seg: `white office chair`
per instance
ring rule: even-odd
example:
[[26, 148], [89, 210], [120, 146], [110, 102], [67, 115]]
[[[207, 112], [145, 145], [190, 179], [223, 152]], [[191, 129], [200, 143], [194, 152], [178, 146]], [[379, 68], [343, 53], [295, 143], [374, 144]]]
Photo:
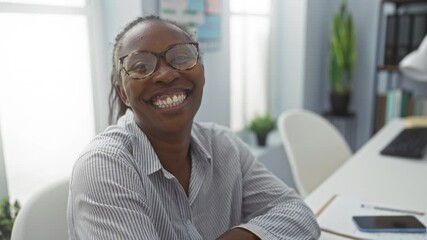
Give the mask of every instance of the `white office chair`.
[[67, 206], [69, 186], [69, 179], [64, 179], [51, 184], [44, 188], [31, 197], [22, 207], [13, 226], [11, 240], [42, 240], [40, 239], [68, 240], [67, 211]]
[[305, 110], [297, 109], [284, 112], [279, 116], [277, 124], [284, 146], [293, 175], [297, 189], [301, 196], [305, 197], [310, 193], [347, 160], [351, 156], [352, 152], [349, 146], [338, 130], [324, 118], [315, 113]]

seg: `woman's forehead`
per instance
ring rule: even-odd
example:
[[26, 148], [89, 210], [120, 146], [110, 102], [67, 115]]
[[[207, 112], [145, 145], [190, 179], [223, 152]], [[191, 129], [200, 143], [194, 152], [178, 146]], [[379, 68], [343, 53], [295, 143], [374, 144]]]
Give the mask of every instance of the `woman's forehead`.
[[152, 20], [150, 21], [142, 22], [138, 24], [128, 31], [123, 38], [122, 45], [122, 51], [127, 51], [144, 50], [151, 51], [155, 52], [162, 51], [172, 44], [183, 42], [187, 42], [191, 40], [188, 36], [183, 30], [176, 26], [170, 23], [165, 22], [156, 20]]

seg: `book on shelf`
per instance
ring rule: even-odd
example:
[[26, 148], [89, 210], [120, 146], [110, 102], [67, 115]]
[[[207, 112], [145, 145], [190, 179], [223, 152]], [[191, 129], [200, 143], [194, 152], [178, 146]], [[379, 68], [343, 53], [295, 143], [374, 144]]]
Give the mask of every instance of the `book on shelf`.
[[375, 132], [382, 128], [385, 124], [386, 105], [387, 97], [385, 94], [379, 94], [381, 95], [377, 95], [377, 99], [376, 104], [377, 102], [375, 117]]
[[411, 96], [408, 100], [407, 108], [407, 112], [406, 116], [414, 116], [414, 107], [415, 101], [413, 97]]
[[385, 120], [385, 122], [386, 124], [396, 117], [397, 113], [396, 112], [396, 101], [397, 95], [395, 90], [392, 90], [387, 93], [386, 105]]

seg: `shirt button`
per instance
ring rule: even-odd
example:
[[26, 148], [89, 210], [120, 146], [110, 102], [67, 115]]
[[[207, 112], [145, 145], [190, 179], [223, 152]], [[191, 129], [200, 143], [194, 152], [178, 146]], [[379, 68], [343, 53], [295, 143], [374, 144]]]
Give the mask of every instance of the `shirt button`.
[[191, 225], [191, 220], [188, 219], [186, 222], [187, 225]]

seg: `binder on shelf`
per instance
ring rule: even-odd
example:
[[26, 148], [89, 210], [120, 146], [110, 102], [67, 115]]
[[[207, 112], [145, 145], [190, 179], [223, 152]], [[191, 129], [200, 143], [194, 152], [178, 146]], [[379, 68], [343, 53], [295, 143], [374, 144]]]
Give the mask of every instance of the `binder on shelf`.
[[387, 96], [384, 94], [382, 94], [377, 96], [377, 103], [375, 117], [376, 120], [375, 125], [375, 131], [377, 131], [382, 128], [385, 124], [386, 106]]
[[[427, 14], [403, 14], [398, 16], [394, 15], [387, 15], [386, 26], [385, 47], [384, 56], [384, 65], [396, 65], [408, 54], [412, 51], [418, 48], [427, 32]], [[411, 24], [412, 26], [412, 32], [411, 29]]]
[[424, 112], [424, 99], [422, 98], [417, 98], [415, 99], [414, 110], [414, 115], [417, 116], [421, 116], [425, 115]]
[[404, 90], [402, 90], [401, 93], [400, 110], [400, 117], [405, 117], [410, 115], [409, 111], [409, 107], [411, 96], [412, 98], [412, 93], [408, 91]]
[[411, 51], [418, 49], [423, 39], [427, 34], [427, 14], [414, 14], [413, 21], [413, 31], [411, 47]]
[[397, 23], [396, 18], [394, 15], [389, 15], [387, 16], [386, 37], [385, 42], [384, 61], [384, 65], [391, 65], [396, 64], [395, 56], [396, 54], [396, 44], [395, 40], [396, 30]]
[[408, 104], [407, 115], [405, 116], [414, 116], [414, 107], [415, 101], [413, 97], [411, 95], [410, 98], [408, 100]]
[[396, 64], [400, 62], [404, 57], [410, 53], [410, 41], [409, 43], [410, 35], [410, 27], [411, 23], [410, 21], [411, 15], [405, 14], [407, 15], [400, 15], [400, 17], [398, 17], [399, 22], [398, 33], [398, 44]]
[[395, 107], [394, 106], [395, 102], [394, 97], [395, 99], [395, 95], [393, 90], [392, 90], [387, 93], [386, 106], [385, 119], [385, 123], [388, 123], [393, 119]]
[[401, 111], [402, 93], [402, 89], [395, 89], [394, 94], [394, 109], [395, 107], [393, 114], [393, 118], [397, 118], [401, 116]]
[[427, 98], [424, 98], [423, 103], [423, 112], [422, 116], [427, 116]]

